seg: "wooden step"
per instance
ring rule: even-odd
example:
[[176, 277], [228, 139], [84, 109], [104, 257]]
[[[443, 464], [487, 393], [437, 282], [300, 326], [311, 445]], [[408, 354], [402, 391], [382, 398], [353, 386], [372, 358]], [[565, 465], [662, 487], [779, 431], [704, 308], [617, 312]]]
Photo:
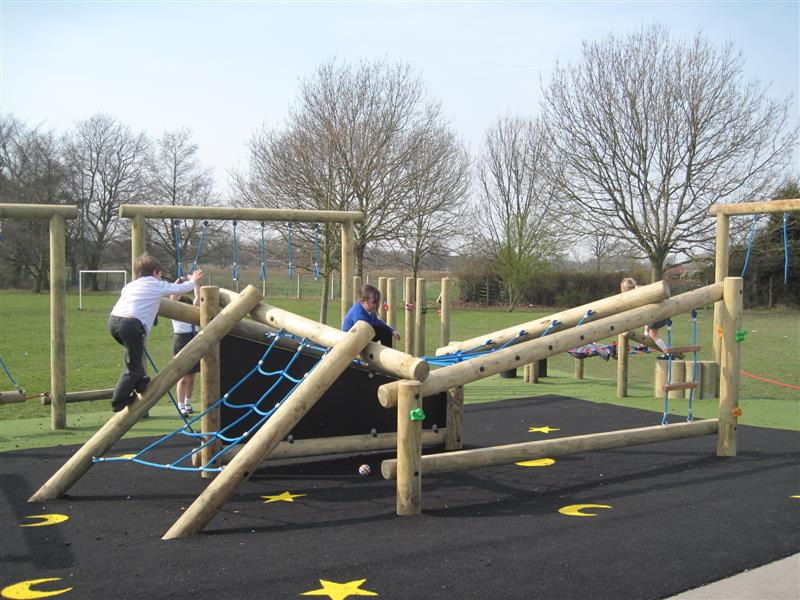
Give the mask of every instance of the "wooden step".
[[689, 382], [687, 383], [680, 383], [668, 384], [664, 386], [665, 392], [683, 390], [691, 389], [695, 389], [698, 387], [698, 383]]
[[674, 355], [698, 352], [701, 350], [701, 346], [680, 346], [678, 347], [673, 347], [669, 348], [665, 354], [669, 354]]

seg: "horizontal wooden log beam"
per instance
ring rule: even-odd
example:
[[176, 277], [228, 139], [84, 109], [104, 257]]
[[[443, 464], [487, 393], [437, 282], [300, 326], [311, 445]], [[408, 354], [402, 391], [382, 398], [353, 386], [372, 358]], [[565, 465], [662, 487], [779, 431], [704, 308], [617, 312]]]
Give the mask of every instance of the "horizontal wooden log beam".
[[[574, 308], [531, 321], [459, 342], [453, 342], [446, 346], [436, 350], [437, 357], [459, 351], [465, 351], [478, 347], [487, 350], [500, 346], [517, 337], [515, 344], [540, 337], [544, 333], [548, 331], [548, 335], [574, 327], [579, 323], [583, 324], [593, 322], [610, 315], [646, 305], [659, 302], [670, 297], [669, 287], [663, 280], [655, 283], [639, 287], [633, 290], [602, 299]], [[591, 315], [586, 316], [589, 310], [593, 311]], [[519, 335], [521, 331], [526, 333]]]
[[0, 392], [0, 405], [9, 404], [22, 403], [26, 401], [26, 394], [24, 390], [15, 390], [13, 391], [8, 391]]
[[683, 382], [679, 383], [668, 384], [664, 386], [664, 392], [674, 391], [678, 391], [692, 389], [696, 389], [698, 386], [698, 384], [693, 382]]
[[[393, 449], [397, 447], [397, 433], [378, 433], [375, 437], [370, 434], [296, 440], [292, 442], [283, 441], [267, 456], [267, 461], [303, 457], [347, 453], [357, 453]], [[436, 432], [429, 430], [422, 433], [422, 445], [437, 445], [444, 444], [447, 432], [447, 428], [440, 428]], [[227, 464], [241, 450], [240, 446], [227, 451], [221, 458], [221, 464]]]
[[665, 354], [676, 356], [681, 355], [688, 353], [692, 353], [701, 351], [701, 346], [697, 345], [698, 346], [680, 346], [670, 347]]
[[[474, 449], [422, 456], [421, 472], [426, 476], [432, 474], [470, 470], [488, 466], [510, 464], [520, 461], [562, 456], [623, 447], [646, 444], [713, 434], [717, 432], [719, 421], [715, 419], [647, 427], [520, 443], [486, 448]], [[397, 459], [384, 460], [380, 468], [384, 479], [395, 479], [397, 474]]]
[[[316, 344], [326, 347], [331, 347], [346, 337], [347, 333], [327, 325], [266, 304], [262, 302], [249, 313], [251, 318], [276, 330], [284, 330], [302, 338], [306, 338]], [[358, 358], [374, 370], [400, 379], [423, 380], [431, 370], [429, 364], [421, 359], [375, 342], [370, 342]], [[235, 292], [220, 288], [220, 302], [223, 307], [235, 296]]]
[[[69, 403], [102, 400], [110, 400], [113, 396], [114, 389], [103, 389], [101, 390], [91, 390], [72, 392], [67, 392], [65, 395], [65, 401]], [[49, 394], [43, 396], [41, 400], [42, 405], [51, 405], [51, 399]]]
[[744, 203], [728, 204], [714, 204], [709, 207], [709, 215], [743, 215], [794, 212], [800, 211], [800, 199], [786, 199], [782, 200], [761, 201]]
[[[527, 364], [567, 351], [572, 348], [614, 336], [620, 333], [713, 303], [722, 298], [723, 284], [719, 283], [707, 286], [670, 298], [659, 303], [643, 306], [568, 330], [525, 342], [459, 363], [435, 370], [422, 382], [420, 392], [425, 397]], [[386, 408], [396, 407], [399, 382], [394, 382], [381, 386], [378, 391], [379, 402]]]
[[0, 204], [0, 218], [33, 219], [48, 219], [56, 215], [60, 216], [66, 219], [75, 219], [78, 215], [78, 207], [70, 205], [25, 204], [20, 204], [11, 203], [7, 204]]
[[324, 223], [361, 222], [365, 219], [363, 213], [356, 211], [334, 211], [283, 209], [221, 207], [217, 206], [173, 206], [139, 205], [121, 205], [119, 213], [121, 218], [132, 218], [138, 216], [149, 218], [201, 219], [220, 220], [306, 222], [315, 223]]

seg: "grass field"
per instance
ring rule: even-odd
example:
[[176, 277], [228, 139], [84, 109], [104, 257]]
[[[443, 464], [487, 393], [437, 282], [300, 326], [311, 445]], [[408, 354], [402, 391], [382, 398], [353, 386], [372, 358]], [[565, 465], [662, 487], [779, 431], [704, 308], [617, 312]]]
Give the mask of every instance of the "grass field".
[[[549, 359], [548, 377], [533, 385], [522, 383], [521, 370], [516, 380], [493, 377], [466, 386], [466, 402], [480, 402], [544, 394], [559, 394], [661, 412], [664, 399], [652, 398], [653, 354], [631, 356], [629, 397], [621, 401], [615, 398], [615, 363], [595, 358], [585, 360], [585, 380], [573, 380], [573, 359], [566, 354]], [[84, 294], [83, 309], [79, 311], [77, 294], [67, 296], [67, 391], [112, 388], [122, 367], [122, 350], [110, 337], [106, 328], [107, 316], [117, 297], [115, 293]], [[3, 290], [0, 294], [0, 354], [18, 383], [32, 396], [49, 389], [49, 296], [44, 294]], [[800, 312], [787, 310], [745, 311], [744, 326], [748, 332], [742, 347], [742, 369], [762, 377], [800, 385]], [[108, 401], [72, 403], [67, 406], [69, 430], [62, 432], [49, 432], [49, 409], [33, 398], [24, 404], [0, 406], [0, 450], [78, 443], [90, 436], [111, 414]], [[800, 391], [741, 377], [742, 424], [800, 430]], [[452, 339], [465, 339], [535, 319], [560, 309], [521, 309], [510, 313], [502, 309], [453, 310], [451, 332]], [[153, 435], [175, 429], [179, 422], [167, 398], [151, 411], [151, 417], [138, 424], [128, 436]], [[172, 331], [167, 319], [154, 328], [147, 346], [157, 366], [165, 364], [170, 359]], [[317, 318], [318, 302], [310, 299], [269, 298], [270, 303], [310, 318]], [[698, 332], [702, 358], [710, 358], [713, 310], [700, 310]], [[430, 310], [426, 321], [426, 351], [431, 355], [439, 344], [440, 326], [436, 311]], [[688, 315], [676, 317], [673, 332], [675, 345], [691, 344], [691, 323]], [[694, 415], [700, 417], [716, 416], [715, 400], [695, 400]], [[671, 413], [686, 416], [686, 400], [671, 402]], [[339, 302], [332, 302], [328, 324], [338, 326]], [[4, 373], [0, 373], [0, 390], [14, 389]]]

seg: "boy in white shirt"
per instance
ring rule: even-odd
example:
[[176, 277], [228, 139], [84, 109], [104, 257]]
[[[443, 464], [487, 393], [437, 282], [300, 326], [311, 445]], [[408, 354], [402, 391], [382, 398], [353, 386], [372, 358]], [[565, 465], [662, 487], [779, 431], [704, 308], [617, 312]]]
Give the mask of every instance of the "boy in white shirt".
[[161, 266], [156, 259], [148, 255], [142, 255], [135, 261], [134, 274], [136, 278], [122, 289], [119, 299], [111, 311], [108, 324], [109, 330], [113, 338], [125, 348], [125, 368], [116, 385], [112, 399], [112, 410], [118, 412], [135, 401], [136, 393], [143, 393], [149, 381], [143, 363], [145, 340], [157, 315], [161, 297], [188, 292], [199, 287], [202, 271], [198, 270], [189, 275], [187, 282], [179, 284], [161, 281]]

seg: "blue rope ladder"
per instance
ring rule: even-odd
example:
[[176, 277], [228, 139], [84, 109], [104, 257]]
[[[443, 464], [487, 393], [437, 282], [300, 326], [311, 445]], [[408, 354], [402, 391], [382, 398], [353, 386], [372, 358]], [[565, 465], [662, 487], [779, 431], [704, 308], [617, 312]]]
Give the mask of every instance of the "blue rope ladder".
[[[223, 468], [212, 466], [233, 447], [246, 441], [265, 423], [309, 373], [318, 365], [319, 361], [306, 373], [297, 378], [288, 373], [304, 349], [313, 349], [321, 353], [320, 360], [329, 350], [312, 344], [305, 339], [301, 339], [295, 352], [286, 365], [280, 370], [268, 371], [262, 365], [281, 339], [286, 338], [299, 339], [283, 331], [273, 334], [268, 334], [272, 339], [256, 365], [228, 390], [218, 401], [178, 429], [155, 441], [132, 456], [101, 458], [92, 458], [93, 462], [132, 462], [146, 466], [177, 471], [194, 472], [221, 472]], [[191, 425], [195, 424], [207, 414], [219, 408], [223, 405], [240, 413], [233, 421], [218, 431], [201, 433], [193, 430]], [[144, 456], [158, 448], [168, 441], [179, 436], [189, 437], [193, 443], [192, 449], [170, 462], [157, 462]], [[237, 391], [246, 381], [260, 376], [265, 379], [265, 390], [258, 399], [253, 402], [234, 404], [233, 399]], [[192, 465], [192, 458], [215, 441], [223, 441], [223, 448], [218, 452], [205, 464], [198, 466]], [[238, 425], [253, 415], [257, 415], [256, 423], [247, 431], [236, 436], [231, 433]], [[291, 383], [290, 388], [282, 398], [273, 401], [270, 397], [274, 390], [284, 381]]]
[[[698, 362], [697, 339], [697, 311], [693, 309], [691, 313], [692, 325], [692, 341], [694, 349], [693, 354], [692, 384], [696, 384], [697, 380]], [[669, 409], [669, 389], [665, 386], [664, 395], [664, 405], [661, 425], [669, 425], [668, 415]], [[687, 422], [693, 422], [693, 402], [695, 385], [692, 385], [689, 389], [688, 405], [687, 410]], [[672, 381], [672, 368], [673, 354], [667, 353], [667, 386], [671, 385]], [[667, 324], [668, 336], [668, 346], [672, 348], [672, 320], [670, 319]]]

